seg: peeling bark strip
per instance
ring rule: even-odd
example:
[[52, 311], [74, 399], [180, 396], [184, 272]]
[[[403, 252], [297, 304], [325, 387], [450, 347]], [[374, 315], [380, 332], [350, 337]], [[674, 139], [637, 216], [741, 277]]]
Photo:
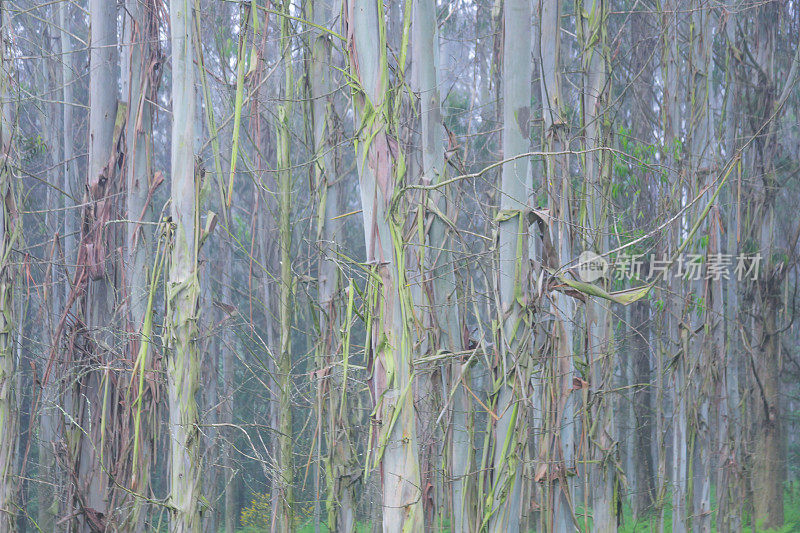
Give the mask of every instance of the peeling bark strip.
[[193, 12], [188, 0], [172, 0], [170, 4], [172, 62], [172, 91], [173, 113], [171, 166], [171, 186], [173, 237], [167, 290], [166, 331], [171, 471], [170, 482], [170, 533], [199, 533], [201, 529], [200, 510], [201, 489], [200, 440], [195, 394], [198, 387], [199, 360], [198, 355], [199, 284], [197, 263], [199, 228], [198, 184], [199, 177], [196, 171], [193, 151], [195, 115], [193, 24]]
[[377, 464], [381, 474], [384, 531], [423, 531], [423, 515], [416, 419], [411, 391], [412, 373], [409, 323], [412, 303], [405, 279], [402, 221], [398, 221], [390, 206], [398, 193], [395, 186], [404, 171], [403, 156], [396, 141], [396, 123], [391, 109], [385, 21], [382, 3], [376, 0], [346, 0], [344, 8], [350, 72], [356, 85], [353, 89], [353, 99], [357, 112], [356, 154], [360, 185], [368, 263], [372, 265], [371, 290], [374, 297], [369, 330], [369, 385], [375, 408], [373, 413], [375, 428], [367, 469]]

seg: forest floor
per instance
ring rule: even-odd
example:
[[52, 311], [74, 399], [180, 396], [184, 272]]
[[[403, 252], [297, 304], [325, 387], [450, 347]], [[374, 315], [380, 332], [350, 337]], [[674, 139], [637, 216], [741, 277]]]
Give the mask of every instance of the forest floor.
[[[784, 511], [785, 523], [783, 527], [778, 529], [768, 529], [753, 528], [748, 524], [744, 531], [758, 533], [800, 533], [800, 487], [786, 491], [784, 498]], [[619, 529], [619, 533], [649, 533], [655, 531], [656, 517], [651, 513], [634, 520], [631, 507], [626, 504], [623, 509], [622, 523]], [[671, 516], [671, 505], [668, 505], [665, 512], [665, 524], [664, 531], [668, 533], [672, 531]], [[367, 533], [373, 530], [370, 523], [357, 523], [356, 533]], [[311, 521], [298, 528], [297, 533], [313, 533], [315, 528]], [[237, 530], [237, 533], [262, 533], [260, 529], [248, 528]], [[443, 533], [452, 531], [447, 523], [444, 523], [439, 530]], [[329, 532], [328, 528], [322, 525], [321, 532]], [[716, 525], [712, 523], [712, 533], [717, 532]], [[591, 532], [591, 520], [588, 527]]]

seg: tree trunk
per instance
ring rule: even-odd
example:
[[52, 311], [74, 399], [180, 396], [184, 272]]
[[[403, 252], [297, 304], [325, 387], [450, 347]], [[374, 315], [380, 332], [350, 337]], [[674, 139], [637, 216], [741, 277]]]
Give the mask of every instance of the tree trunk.
[[[575, 395], [573, 389], [574, 361], [574, 325], [576, 317], [576, 306], [572, 297], [560, 292], [553, 292], [551, 299], [551, 308], [554, 318], [554, 343], [556, 350], [551, 369], [546, 374], [553, 377], [552, 392], [545, 396], [553, 399], [548, 422], [552, 430], [546, 433], [539, 457], [551, 472], [564, 472], [547, 483], [543, 506], [554, 532], [574, 531], [573, 507], [574, 493], [569, 481], [576, 472], [575, 453]], [[561, 0], [542, 0], [541, 5], [540, 41], [541, 73], [541, 89], [543, 105], [543, 122], [546, 150], [555, 153], [566, 149], [568, 133], [561, 87]], [[554, 155], [546, 158], [546, 180], [550, 210], [554, 221], [550, 226], [550, 239], [555, 257], [547, 258], [550, 268], [558, 269], [571, 263], [574, 254], [571, 206], [571, 181], [569, 175], [569, 162], [566, 155]], [[542, 383], [541, 390], [547, 390], [547, 383]]]
[[[128, 328], [139, 335], [132, 335], [129, 344], [129, 357], [136, 362], [141, 343], [151, 341], [142, 337], [149, 293], [151, 289], [149, 282], [153, 242], [152, 218], [153, 210], [147, 199], [151, 184], [153, 151], [152, 134], [152, 101], [156, 101], [161, 74], [160, 58], [158, 48], [158, 15], [153, 0], [126, 0], [123, 44], [122, 83], [123, 98], [128, 102], [128, 117], [125, 137], [127, 144], [125, 164], [127, 203], [127, 221], [125, 240], [126, 255], [125, 260], [128, 295]], [[138, 454], [134, 461], [136, 469], [131, 475], [130, 491], [134, 492], [131, 511], [126, 518], [125, 528], [129, 531], [141, 531], [144, 527], [146, 514], [143, 510], [143, 497], [149, 496], [151, 458], [156, 428], [152, 426], [150, 413], [154, 407], [147, 387], [140, 391], [137, 386], [135, 394], [138, 401], [132, 405], [134, 424], [138, 426], [139, 441], [136, 446]], [[145, 350], [138, 372], [146, 375], [152, 371], [150, 350]], [[144, 380], [135, 375], [132, 382], [144, 384]]]
[[[336, 142], [338, 131], [334, 97], [331, 92], [334, 86], [330, 37], [322, 32], [314, 32], [310, 38], [311, 60], [309, 79], [313, 136], [315, 182], [319, 201], [317, 229], [317, 240], [320, 256], [318, 271], [319, 287], [319, 338], [317, 367], [322, 376], [318, 392], [319, 418], [324, 440], [327, 522], [330, 529], [347, 533], [354, 532], [358, 482], [361, 473], [356, 461], [355, 435], [350, 425], [350, 411], [347, 407], [347, 377], [346, 370], [349, 344], [341, 342], [339, 331], [345, 321], [351, 320], [351, 312], [345, 311], [337, 256], [343, 243], [344, 233], [338, 218], [341, 212], [342, 190], [337, 164]], [[308, 4], [311, 11], [308, 18], [321, 27], [328, 27], [331, 22], [331, 6], [327, 0], [316, 0]], [[345, 335], [349, 335], [349, 323], [345, 323]], [[348, 298], [352, 298], [354, 289], [350, 286]]]
[[13, 124], [11, 100], [11, 78], [10, 43], [7, 8], [4, 4], [0, 9], [0, 36], [2, 40], [0, 53], [0, 147], [4, 156], [0, 169], [0, 193], [2, 197], [2, 215], [0, 219], [0, 255], [3, 259], [0, 265], [0, 429], [0, 515], [0, 530], [12, 533], [16, 531], [16, 516], [18, 512], [15, 495], [17, 477], [15, 471], [19, 413], [16, 399], [14, 333], [15, 324], [14, 309], [14, 271], [9, 254], [18, 231], [14, 189], [14, 175]]
[[198, 351], [199, 285], [197, 264], [199, 221], [196, 172], [194, 159], [195, 115], [193, 24], [193, 11], [187, 1], [173, 1], [170, 5], [173, 119], [171, 157], [171, 185], [173, 240], [170, 261], [167, 297], [166, 329], [170, 448], [171, 466], [170, 493], [170, 533], [199, 533], [201, 528], [200, 513], [201, 479], [199, 422], [195, 396], [198, 386], [197, 378], [199, 371]]
[[404, 161], [397, 140], [396, 121], [390, 106], [389, 75], [385, 21], [382, 4], [369, 0], [347, 0], [344, 9], [349, 46], [350, 72], [358, 86], [354, 96], [358, 136], [356, 150], [364, 224], [367, 263], [371, 265], [369, 323], [368, 332], [371, 349], [368, 365], [370, 391], [374, 404], [374, 431], [370, 438], [372, 443], [368, 466], [376, 465], [380, 468], [384, 532], [421, 531], [423, 526], [419, 456], [419, 447], [411, 386], [412, 368], [410, 338], [411, 300], [405, 277], [405, 252], [402, 241], [402, 214], [390, 205], [403, 179]]
[[[498, 252], [499, 324], [498, 346], [501, 352], [495, 379], [496, 400], [493, 407], [498, 416], [492, 446], [493, 479], [486, 511], [490, 512], [488, 530], [494, 532], [515, 532], [520, 530], [522, 471], [526, 441], [528, 437], [527, 405], [520, 400], [527, 395], [530, 379], [530, 316], [524, 304], [529, 279], [527, 201], [531, 183], [529, 158], [521, 157], [502, 165], [500, 212]], [[528, 0], [507, 0], [504, 5], [503, 86], [503, 157], [508, 160], [530, 150], [530, 111], [532, 62], [528, 47], [531, 41], [531, 6]]]
[[291, 268], [291, 252], [292, 230], [290, 219], [292, 179], [290, 155], [290, 121], [294, 88], [292, 69], [290, 26], [287, 16], [289, 12], [288, 0], [281, 4], [285, 15], [280, 17], [280, 48], [283, 52], [282, 63], [285, 84], [282, 93], [285, 102], [278, 106], [277, 126], [278, 212], [279, 251], [280, 256], [279, 299], [279, 318], [280, 344], [276, 371], [279, 395], [278, 412], [278, 443], [276, 467], [279, 480], [276, 511], [272, 525], [272, 531], [290, 531], [293, 527], [293, 515], [294, 511], [292, 414], [291, 403], [292, 388], [291, 383], [292, 353], [291, 336], [293, 301], [293, 276]]
[[[604, 193], [608, 176], [608, 156], [603, 150], [608, 130], [605, 106], [608, 100], [608, 74], [606, 32], [607, 9], [604, 0], [599, 0], [588, 5], [580, 3], [576, 8], [579, 18], [576, 24], [582, 50], [583, 84], [581, 96], [586, 155], [584, 159], [587, 195], [587, 233], [585, 243], [588, 249], [602, 255], [608, 251], [608, 226]], [[610, 402], [604, 391], [613, 387], [613, 371], [611, 359], [611, 320], [608, 302], [591, 298], [587, 303], [586, 316], [590, 396], [593, 400], [589, 406], [591, 424], [594, 429], [590, 437], [594, 442], [589, 451], [594, 463], [588, 467], [592, 494], [593, 530], [602, 533], [617, 531], [616, 475], [612, 460], [617, 452], [614, 441], [614, 428]], [[601, 278], [600, 283], [607, 283]]]
[[121, 190], [114, 162], [118, 161], [118, 148], [115, 144], [115, 133], [119, 133], [119, 118], [117, 96], [118, 68], [116, 4], [98, 0], [92, 0], [90, 4], [91, 34], [89, 96], [89, 156], [84, 199], [82, 239], [77, 261], [84, 280], [76, 284], [83, 290], [83, 316], [86, 329], [81, 339], [83, 344], [75, 352], [79, 363], [72, 370], [77, 377], [73, 385], [75, 417], [84, 430], [69, 427], [74, 474], [78, 477], [73, 496], [74, 510], [77, 514], [77, 531], [90, 531], [115, 519], [109, 505], [111, 500], [110, 465], [102, 462], [111, 445], [100, 419], [110, 420], [113, 415], [113, 386], [110, 381], [113, 338], [116, 285], [117, 278], [116, 235], [113, 227], [106, 226], [107, 221], [116, 217], [117, 193]]

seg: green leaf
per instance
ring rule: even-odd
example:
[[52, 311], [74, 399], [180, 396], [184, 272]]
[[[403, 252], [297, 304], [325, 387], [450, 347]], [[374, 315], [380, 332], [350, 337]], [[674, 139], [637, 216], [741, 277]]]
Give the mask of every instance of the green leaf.
[[653, 286], [652, 284], [620, 291], [608, 292], [602, 288], [592, 284], [569, 279], [559, 276], [559, 281], [582, 293], [615, 302], [624, 305], [628, 305], [645, 297], [649, 293]]

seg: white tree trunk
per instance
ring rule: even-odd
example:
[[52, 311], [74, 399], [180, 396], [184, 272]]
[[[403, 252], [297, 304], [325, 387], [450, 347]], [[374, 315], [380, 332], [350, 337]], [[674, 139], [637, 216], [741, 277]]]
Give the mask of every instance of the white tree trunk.
[[[496, 369], [495, 388], [497, 392], [495, 410], [498, 416], [492, 447], [493, 476], [489, 499], [486, 503], [491, 513], [487, 528], [492, 532], [517, 532], [520, 526], [523, 462], [525, 455], [525, 444], [528, 438], [527, 411], [530, 407], [528, 393], [530, 378], [530, 335], [532, 330], [527, 309], [523, 305], [526, 299], [529, 263], [528, 256], [528, 223], [526, 214], [531, 183], [530, 158], [522, 157], [502, 164], [500, 211], [498, 254], [499, 264], [498, 277], [499, 299], [498, 306], [500, 367]], [[503, 158], [511, 159], [530, 150], [530, 110], [532, 63], [529, 47], [531, 40], [531, 6], [529, 0], [506, 0], [503, 10], [505, 33], [503, 48]]]
[[198, 244], [198, 204], [194, 154], [195, 120], [194, 58], [193, 35], [194, 30], [193, 11], [188, 0], [173, 0], [170, 4], [173, 121], [171, 155], [171, 184], [173, 239], [167, 291], [167, 360], [171, 470], [170, 483], [170, 533], [199, 533], [201, 528], [200, 513], [201, 480], [200, 441], [197, 407], [195, 397], [198, 385], [197, 378], [199, 372], [198, 351], [199, 285], [197, 264]]
[[399, 179], [396, 158], [401, 156], [394, 132], [389, 99], [386, 28], [382, 4], [371, 0], [352, 0], [345, 3], [345, 17], [348, 35], [352, 35], [350, 46], [350, 72], [360, 85], [354, 97], [358, 134], [356, 157], [359, 175], [368, 265], [373, 265], [371, 282], [375, 296], [375, 306], [368, 310], [372, 315], [370, 377], [370, 390], [375, 406], [376, 431], [372, 438], [373, 447], [369, 460], [376, 462], [381, 471], [384, 532], [421, 531], [423, 527], [418, 440], [411, 385], [412, 369], [409, 325], [411, 309], [411, 300], [405, 279], [404, 254], [401, 231], [393, 217], [402, 217], [402, 213], [390, 213], [390, 204], [395, 194]]

